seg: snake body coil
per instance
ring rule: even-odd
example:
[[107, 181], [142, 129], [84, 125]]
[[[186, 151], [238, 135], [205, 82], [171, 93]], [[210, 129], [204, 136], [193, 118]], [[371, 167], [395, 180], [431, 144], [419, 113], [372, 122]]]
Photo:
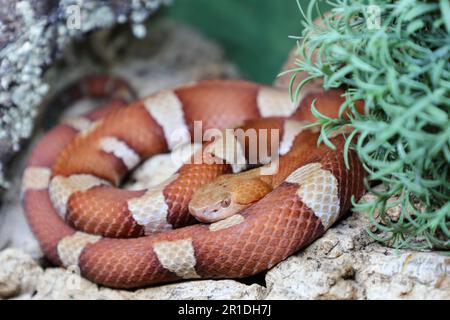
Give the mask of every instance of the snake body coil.
[[[162, 91], [127, 106], [120, 98], [100, 109], [84, 116], [61, 124], [51, 130], [39, 143], [30, 157], [23, 181], [23, 201], [29, 223], [47, 258], [57, 265], [79, 267], [83, 276], [99, 284], [120, 288], [132, 288], [184, 279], [203, 278], [237, 278], [249, 276], [270, 268], [323, 234], [325, 230], [349, 210], [352, 195], [359, 199], [363, 192], [363, 169], [353, 151], [349, 153], [350, 171], [345, 168], [343, 155], [344, 139], [339, 135], [332, 138], [337, 150], [332, 150], [323, 145], [316, 146], [317, 133], [303, 130], [294, 121], [314, 121], [309, 105], [316, 98], [316, 109], [330, 117], [337, 117], [342, 100], [340, 90], [325, 91], [318, 89], [305, 91], [298, 106], [292, 103], [286, 91], [242, 81], [204, 81], [168, 90]], [[211, 128], [224, 129], [259, 118], [269, 118], [264, 123], [264, 127], [280, 129], [281, 147], [286, 154], [300, 139], [308, 139], [310, 146], [302, 159], [299, 155], [275, 189], [255, 204], [239, 213], [217, 223], [192, 225], [195, 221], [188, 211], [189, 201], [196, 189], [212, 181], [220, 175], [237, 170], [230, 164], [184, 164], [174, 177], [159, 187], [141, 191], [122, 190], [117, 188], [128, 172], [145, 159], [159, 153], [170, 151], [181, 141], [188, 142], [194, 134], [194, 121], [202, 121], [203, 132]], [[105, 87], [105, 79], [94, 80], [91, 87]], [[226, 154], [218, 153], [219, 157], [228, 160]], [[287, 159], [281, 166], [290, 167]], [[242, 153], [245, 158], [248, 151], [244, 149]]]

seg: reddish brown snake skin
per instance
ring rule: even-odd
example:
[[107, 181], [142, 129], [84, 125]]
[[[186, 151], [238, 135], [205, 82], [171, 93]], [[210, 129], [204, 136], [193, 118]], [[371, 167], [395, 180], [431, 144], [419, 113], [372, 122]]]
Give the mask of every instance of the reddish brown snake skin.
[[[207, 278], [239, 278], [249, 276], [270, 268], [314, 240], [350, 209], [352, 196], [359, 198], [363, 192], [363, 168], [353, 151], [349, 153], [350, 171], [345, 168], [343, 156], [344, 139], [341, 134], [332, 138], [336, 152], [323, 145], [316, 146], [317, 134], [309, 130], [300, 130], [296, 122], [283, 119], [314, 121], [309, 107], [313, 99], [317, 99], [316, 108], [326, 116], [337, 117], [342, 100], [340, 90], [304, 92], [299, 105], [294, 106], [285, 90], [262, 86], [243, 81], [211, 80], [159, 92], [125, 107], [118, 93], [115, 101], [83, 117], [58, 125], [46, 134], [35, 148], [29, 160], [23, 182], [23, 201], [28, 221], [46, 257], [57, 266], [79, 266], [82, 276], [96, 283], [117, 288], [134, 288], [184, 279]], [[272, 119], [253, 123], [280, 130], [281, 144], [289, 153], [300, 142], [311, 141], [303, 159], [300, 151], [293, 164], [276, 188], [255, 204], [236, 215], [210, 225], [202, 224], [187, 226], [195, 221], [188, 213], [187, 208], [192, 193], [200, 186], [227, 172], [231, 172], [232, 166], [225, 164], [187, 164], [180, 169], [175, 178], [159, 188], [140, 191], [125, 191], [117, 188], [124, 176], [144, 159], [173, 148], [172, 134], [177, 131], [182, 138], [193, 134], [193, 121], [202, 121], [204, 130], [211, 128], [225, 129], [261, 117]], [[121, 81], [111, 82], [105, 77], [91, 80], [88, 89], [109, 87], [114, 92], [126, 92]]]

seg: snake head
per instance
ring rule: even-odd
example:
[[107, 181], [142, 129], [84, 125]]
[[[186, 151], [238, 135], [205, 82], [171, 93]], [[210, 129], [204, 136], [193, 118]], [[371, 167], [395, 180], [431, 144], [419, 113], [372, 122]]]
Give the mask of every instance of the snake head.
[[272, 189], [269, 185], [259, 179], [252, 176], [253, 174], [243, 173], [241, 174], [230, 174], [222, 175], [212, 182], [198, 189], [194, 194], [189, 204], [189, 211], [196, 219], [202, 222], [210, 223], [225, 219], [243, 210], [259, 200]]

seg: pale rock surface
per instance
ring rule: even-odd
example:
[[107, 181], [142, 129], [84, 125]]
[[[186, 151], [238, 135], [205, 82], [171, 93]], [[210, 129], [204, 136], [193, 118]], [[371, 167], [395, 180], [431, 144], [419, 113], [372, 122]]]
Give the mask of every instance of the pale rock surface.
[[191, 300], [220, 299], [260, 299], [263, 293], [263, 288], [257, 285], [247, 286], [231, 280], [215, 281], [211, 280], [179, 283], [131, 291], [109, 289], [100, 287], [66, 270], [57, 268], [59, 269], [47, 269], [42, 277], [38, 281], [36, 290], [37, 294], [32, 298], [37, 299], [65, 299], [102, 300], [106, 299], [123, 300], [160, 300], [173, 299], [182, 300], [186, 299]]
[[0, 252], [0, 299], [17, 297], [26, 298], [30, 298], [35, 292], [38, 281], [40, 280], [44, 273], [42, 269], [32, 257], [19, 250], [13, 249], [7, 249]]
[[282, 262], [267, 273], [266, 280], [268, 292], [267, 299], [450, 299], [450, 257], [438, 252], [418, 252], [388, 248], [376, 242], [369, 237], [365, 229], [370, 223], [364, 214], [354, 213], [353, 215], [332, 228], [321, 238], [304, 250]]

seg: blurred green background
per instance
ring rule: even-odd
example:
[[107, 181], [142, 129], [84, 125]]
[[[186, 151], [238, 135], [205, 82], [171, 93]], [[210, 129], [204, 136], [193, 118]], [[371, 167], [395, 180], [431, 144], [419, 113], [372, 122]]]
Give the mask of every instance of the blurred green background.
[[[272, 83], [286, 58], [289, 51], [296, 44], [295, 40], [289, 38], [290, 35], [300, 36], [302, 30], [300, 14], [296, 0], [174, 0], [173, 6], [166, 10], [166, 14], [174, 19], [182, 21], [192, 26], [204, 34], [220, 43], [225, 50], [227, 57], [239, 67], [245, 78], [263, 83]], [[309, 2], [308, 0], [299, 0], [304, 9]]]

